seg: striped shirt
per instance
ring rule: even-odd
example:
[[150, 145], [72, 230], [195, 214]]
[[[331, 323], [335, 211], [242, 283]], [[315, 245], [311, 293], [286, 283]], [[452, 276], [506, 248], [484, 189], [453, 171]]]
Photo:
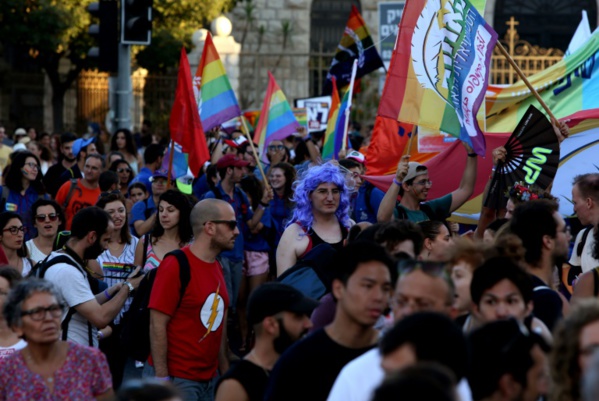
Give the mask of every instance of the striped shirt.
[[[101, 266], [104, 274], [105, 275], [104, 282], [110, 287], [125, 280], [132, 272], [132, 268], [127, 268], [126, 265], [134, 265], [135, 251], [139, 239], [135, 237], [131, 237], [130, 243], [126, 244], [122, 252], [118, 257], [111, 254], [109, 250], [105, 250], [97, 259]], [[132, 301], [132, 297], [129, 297], [125, 302], [124, 306], [114, 320], [115, 325], [119, 323], [123, 313], [127, 311]]]

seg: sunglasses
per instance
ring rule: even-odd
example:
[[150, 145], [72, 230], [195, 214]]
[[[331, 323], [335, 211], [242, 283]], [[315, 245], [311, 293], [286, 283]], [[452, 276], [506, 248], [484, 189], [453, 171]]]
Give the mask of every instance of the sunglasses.
[[234, 230], [237, 226], [237, 221], [235, 220], [210, 220], [203, 224], [205, 224], [211, 222], [217, 224], [224, 224], [228, 226], [230, 230]]
[[49, 220], [49, 221], [53, 222], [57, 221], [58, 217], [58, 214], [56, 213], [52, 213], [48, 214], [39, 214], [35, 216], [36, 221], [40, 223], [44, 223], [46, 220], [47, 217]]
[[9, 231], [12, 235], [16, 235], [20, 232], [21, 232], [25, 233], [27, 230], [28, 229], [24, 226], [19, 227], [13, 226], [12, 227], [6, 228], [1, 231], [5, 232]]
[[285, 148], [285, 146], [283, 145], [269, 145], [268, 148], [269, 151], [284, 150]]
[[131, 173], [131, 169], [127, 168], [118, 168], [117, 171], [117, 173], [122, 173], [124, 172]]

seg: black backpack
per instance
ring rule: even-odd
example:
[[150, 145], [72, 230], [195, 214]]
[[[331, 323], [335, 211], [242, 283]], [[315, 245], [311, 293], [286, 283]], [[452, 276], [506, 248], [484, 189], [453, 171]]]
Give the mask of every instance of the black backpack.
[[[150, 323], [150, 310], [148, 307], [153, 286], [158, 268], [151, 270], [145, 275], [136, 291], [131, 304], [127, 312], [123, 315], [122, 324], [122, 329], [120, 338], [121, 344], [126, 351], [128, 356], [139, 361], [146, 361], [150, 353], [150, 335], [149, 331]], [[176, 257], [179, 265], [179, 275], [181, 284], [177, 308], [179, 307], [191, 278], [191, 274], [189, 262], [185, 254], [182, 250], [175, 250], [165, 255], [164, 260], [170, 255]]]
[[[43, 260], [34, 265], [28, 275], [30, 277], [44, 278], [45, 274], [49, 268], [57, 264], [63, 263], [72, 266], [83, 274], [88, 281], [91, 290], [93, 294], [97, 294], [99, 291], [99, 283], [97, 279], [93, 277], [84, 270], [81, 269], [73, 260], [73, 259], [66, 254], [59, 255], [49, 260], [51, 253]], [[62, 340], [66, 342], [68, 335], [68, 326], [72, 317], [76, 312], [75, 307], [69, 307], [67, 314], [61, 324], [62, 334]], [[87, 324], [88, 328], [88, 345], [93, 347], [93, 329], [91, 324], [88, 320]]]

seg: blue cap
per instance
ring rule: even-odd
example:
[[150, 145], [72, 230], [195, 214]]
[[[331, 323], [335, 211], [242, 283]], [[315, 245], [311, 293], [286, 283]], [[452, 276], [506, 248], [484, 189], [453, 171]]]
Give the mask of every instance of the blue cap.
[[75, 140], [72, 146], [72, 151], [75, 157], [77, 157], [81, 150], [81, 149], [86, 147], [93, 142], [94, 142], [95, 138], [96, 137], [92, 137], [88, 139], [79, 138]]

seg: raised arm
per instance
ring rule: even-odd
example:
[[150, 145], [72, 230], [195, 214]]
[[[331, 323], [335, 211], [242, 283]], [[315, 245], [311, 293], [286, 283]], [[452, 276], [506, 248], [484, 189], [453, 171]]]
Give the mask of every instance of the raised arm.
[[398, 165], [395, 178], [393, 182], [385, 194], [379, 206], [377, 214], [377, 222], [388, 222], [392, 220], [393, 216], [393, 211], [396, 205], [399, 193], [400, 185], [403, 181], [408, 172], [409, 155], [403, 155]]
[[463, 205], [469, 199], [473, 192], [476, 180], [477, 170], [477, 156], [473, 152], [472, 148], [466, 144], [463, 143], [468, 155], [465, 169], [458, 189], [452, 192], [452, 202], [450, 208], [450, 212], [453, 212]]

